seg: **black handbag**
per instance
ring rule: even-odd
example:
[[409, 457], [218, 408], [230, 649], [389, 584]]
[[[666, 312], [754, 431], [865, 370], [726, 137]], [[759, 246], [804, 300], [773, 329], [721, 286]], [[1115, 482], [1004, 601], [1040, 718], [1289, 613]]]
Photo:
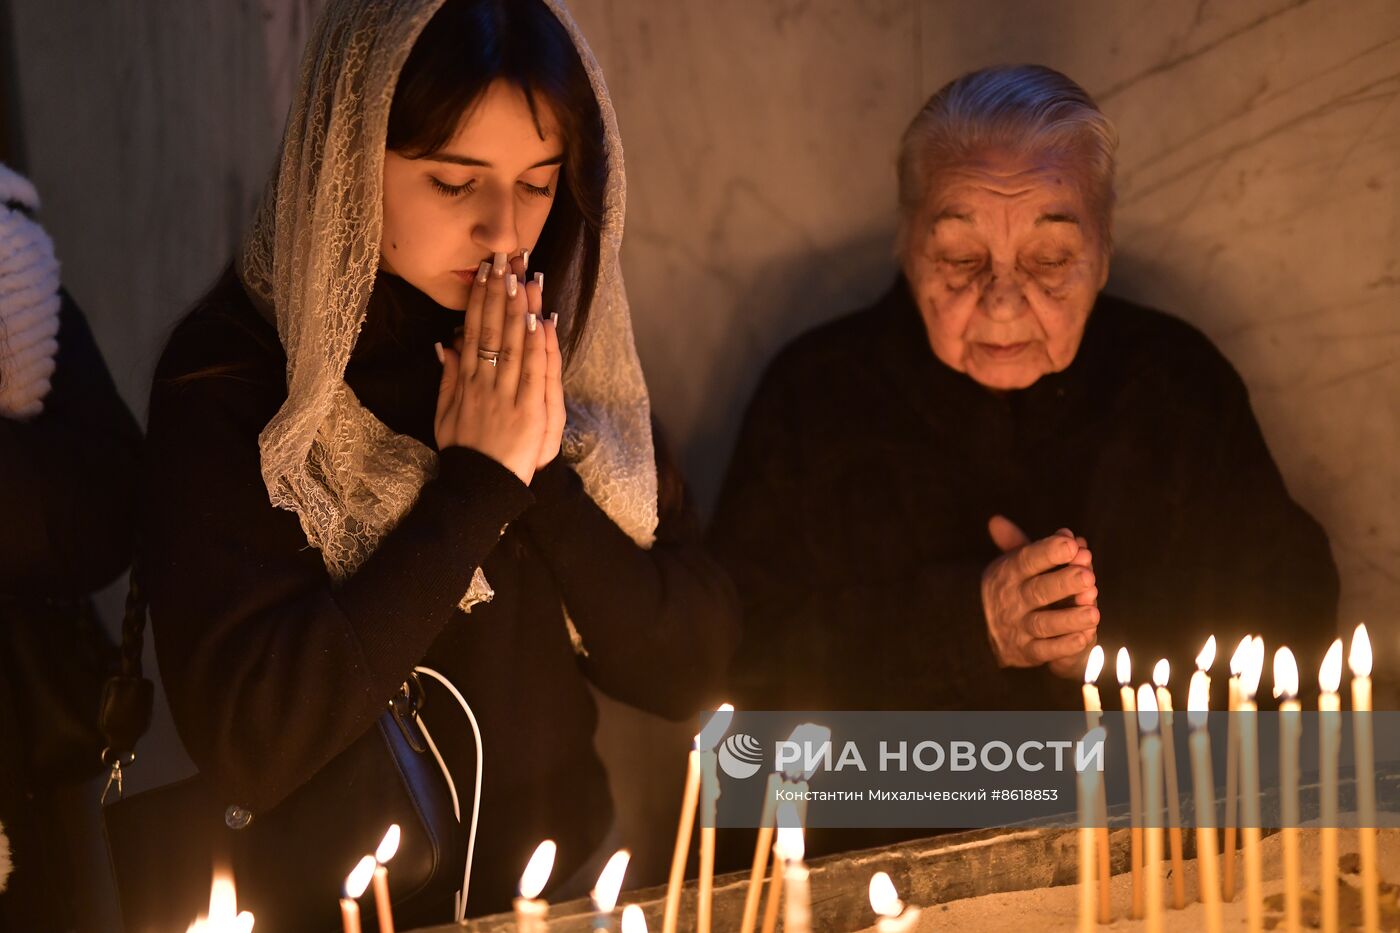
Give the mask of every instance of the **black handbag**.
[[[254, 912], [257, 931], [330, 931], [338, 927], [338, 899], [346, 876], [363, 854], [372, 852], [390, 823], [401, 826], [401, 845], [393, 861], [392, 890], [396, 920], [404, 927], [451, 920], [454, 894], [461, 886], [468, 828], [457, 821], [451, 789], [418, 728], [424, 694], [414, 675], [370, 729], [274, 808], [257, 814], [221, 796], [204, 774], [121, 799], [121, 770], [133, 763], [135, 742], [148, 729], [153, 686], [141, 673], [141, 652], [147, 607], [133, 568], [123, 628], [121, 672], [108, 681], [102, 699], [101, 724], [108, 743], [102, 759], [113, 770], [108, 790], [116, 786], [118, 799], [104, 806], [105, 833], [126, 932], [182, 930], [206, 911], [214, 866], [229, 866], [235, 881], [239, 908]], [[364, 929], [375, 929], [374, 910], [365, 910]]]
[[18, 701], [17, 708], [22, 714], [16, 723], [27, 787], [47, 787], [86, 780], [101, 772], [98, 754], [103, 744], [95, 713], [99, 694], [114, 665], [115, 648], [99, 623], [89, 598], [0, 598], [0, 682], [7, 684]]

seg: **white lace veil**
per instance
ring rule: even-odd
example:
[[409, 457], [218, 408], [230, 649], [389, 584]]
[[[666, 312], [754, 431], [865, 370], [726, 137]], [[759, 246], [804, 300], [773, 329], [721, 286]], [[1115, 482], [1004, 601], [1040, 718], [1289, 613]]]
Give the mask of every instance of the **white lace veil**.
[[[304, 53], [299, 87], [288, 117], [279, 159], [239, 258], [239, 276], [264, 313], [274, 318], [287, 358], [288, 399], [259, 436], [262, 472], [272, 504], [296, 512], [309, 543], [318, 548], [333, 579], [350, 577], [414, 503], [424, 483], [436, 474], [437, 454], [413, 438], [395, 433], [361, 405], [343, 378], [362, 325], [379, 264], [382, 216], [382, 176], [388, 115], [398, 75], [417, 37], [444, 0], [329, 0]], [[571, 35], [595, 91], [602, 114], [608, 167], [598, 280], [586, 327], [564, 376], [568, 413], [564, 451], [591, 497], [641, 546], [651, 546], [657, 521], [657, 485], [648, 396], [635, 347], [619, 261], [625, 199], [622, 151], [614, 113], [598, 64], [561, 0], [544, 0]], [[464, 610], [492, 594], [479, 568], [460, 604]], [[569, 302], [567, 281], [553, 296]]]

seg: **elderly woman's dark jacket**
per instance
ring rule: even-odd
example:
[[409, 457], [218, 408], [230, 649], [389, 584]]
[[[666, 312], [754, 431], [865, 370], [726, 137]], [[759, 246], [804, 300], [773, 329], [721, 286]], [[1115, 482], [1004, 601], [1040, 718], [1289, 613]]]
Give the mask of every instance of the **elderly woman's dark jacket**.
[[1037, 670], [1002, 670], [993, 657], [980, 598], [981, 572], [999, 554], [986, 532], [990, 515], [1005, 514], [1035, 540], [1065, 526], [1088, 538], [1103, 616], [1097, 636], [1112, 657], [1119, 645], [1129, 646], [1142, 682], [1159, 656], [1173, 661], [1173, 685], [1183, 690], [1192, 659], [1210, 633], [1218, 635], [1223, 666], [1243, 632], [1261, 632], [1269, 649], [1290, 644], [1303, 670], [1315, 670], [1337, 624], [1338, 577], [1323, 529], [1290, 497], [1251, 410], [1246, 388], [1232, 366], [1201, 333], [1174, 317], [1105, 295], [1098, 297], [1073, 364], [1023, 390], [997, 395], [934, 357], [918, 310], [902, 280], [872, 307], [811, 331], [786, 348], [770, 366], [752, 402], [713, 522], [710, 543], [736, 581], [745, 610], [745, 634], [734, 669], [735, 701], [757, 709], [947, 709], [1074, 707], [1078, 685]]

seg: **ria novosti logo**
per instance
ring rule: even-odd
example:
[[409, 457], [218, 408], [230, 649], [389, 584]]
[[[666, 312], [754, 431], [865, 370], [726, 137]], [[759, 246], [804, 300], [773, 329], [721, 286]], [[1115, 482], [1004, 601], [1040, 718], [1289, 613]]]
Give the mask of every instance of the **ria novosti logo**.
[[755, 775], [762, 766], [764, 758], [762, 745], [758, 739], [746, 733], [736, 733], [727, 737], [721, 745], [718, 752], [718, 762], [720, 767], [729, 778], [746, 779]]

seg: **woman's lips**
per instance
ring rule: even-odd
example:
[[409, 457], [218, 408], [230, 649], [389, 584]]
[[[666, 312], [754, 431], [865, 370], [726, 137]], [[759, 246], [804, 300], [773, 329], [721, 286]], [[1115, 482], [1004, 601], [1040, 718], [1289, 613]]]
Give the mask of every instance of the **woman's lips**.
[[977, 346], [980, 352], [996, 360], [1004, 360], [1013, 358], [1018, 355], [1030, 345], [1030, 341], [1011, 344], [978, 343]]

